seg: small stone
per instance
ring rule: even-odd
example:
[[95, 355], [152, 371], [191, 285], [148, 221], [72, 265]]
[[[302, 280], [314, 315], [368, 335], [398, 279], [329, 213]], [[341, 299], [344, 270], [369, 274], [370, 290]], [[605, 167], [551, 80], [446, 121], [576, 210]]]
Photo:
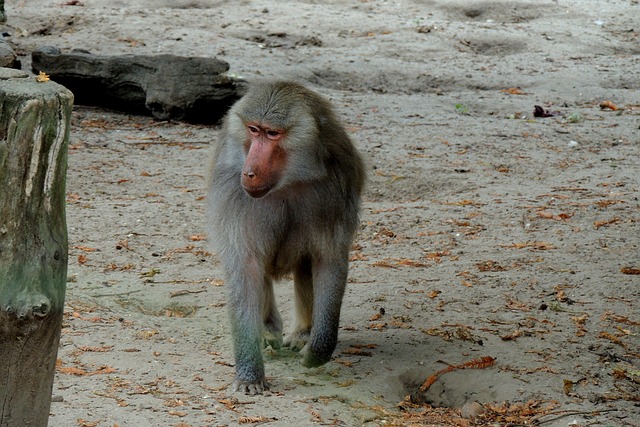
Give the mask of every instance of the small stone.
[[10, 45], [5, 41], [3, 36], [0, 33], [0, 67], [13, 68], [19, 68], [20, 64], [14, 51]]
[[474, 402], [468, 402], [462, 407], [461, 412], [461, 416], [466, 419], [473, 419], [484, 413], [485, 411], [483, 406], [477, 402], [473, 401]]
[[63, 396], [59, 395], [53, 395], [51, 399], [51, 402], [64, 402], [64, 400]]

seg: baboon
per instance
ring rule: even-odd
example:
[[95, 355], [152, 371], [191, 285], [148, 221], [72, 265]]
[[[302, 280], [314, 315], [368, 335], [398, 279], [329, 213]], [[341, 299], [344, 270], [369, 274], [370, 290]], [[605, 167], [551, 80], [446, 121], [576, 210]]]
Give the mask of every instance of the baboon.
[[[302, 365], [315, 368], [329, 361], [337, 343], [340, 311], [348, 273], [348, 253], [359, 222], [360, 201], [365, 179], [363, 160], [325, 98], [297, 83], [277, 81], [253, 84], [246, 95], [233, 106], [225, 118], [219, 141], [214, 145], [209, 182], [207, 216], [210, 234], [225, 270], [228, 302], [235, 354], [236, 375], [233, 390], [251, 394], [261, 393], [267, 387], [261, 348], [268, 346], [278, 350], [283, 345], [302, 353]], [[273, 281], [291, 273], [294, 279], [296, 322], [290, 335], [283, 342], [282, 321], [275, 304]]]

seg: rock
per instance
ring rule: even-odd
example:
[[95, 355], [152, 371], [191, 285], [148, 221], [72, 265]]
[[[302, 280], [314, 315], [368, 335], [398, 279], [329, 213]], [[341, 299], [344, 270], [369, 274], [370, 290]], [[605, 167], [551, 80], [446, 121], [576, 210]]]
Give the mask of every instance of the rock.
[[6, 41], [3, 36], [0, 35], [0, 67], [13, 68], [20, 68], [20, 63], [15, 53], [11, 47]]
[[5, 2], [4, 0], [0, 0], [0, 23], [6, 22], [6, 16], [4, 8], [4, 4]]
[[232, 79], [224, 74], [229, 68], [229, 64], [216, 58], [193, 57], [183, 57], [172, 55], [137, 55], [101, 56], [78, 50], [65, 53], [54, 47], [44, 47], [32, 52], [32, 68], [35, 73], [44, 72], [53, 80], [65, 86], [74, 93], [76, 104], [98, 106], [136, 114], [150, 114], [158, 120], [172, 119], [198, 123], [217, 123], [231, 106], [243, 93], [245, 85], [243, 81]]
[[472, 420], [485, 412], [484, 407], [480, 403], [473, 401], [466, 403], [461, 409], [461, 417], [467, 419]]

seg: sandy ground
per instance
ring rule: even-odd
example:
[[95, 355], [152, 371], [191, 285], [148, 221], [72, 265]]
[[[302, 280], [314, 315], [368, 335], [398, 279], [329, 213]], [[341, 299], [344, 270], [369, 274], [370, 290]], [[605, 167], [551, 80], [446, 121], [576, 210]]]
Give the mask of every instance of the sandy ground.
[[[333, 362], [311, 371], [300, 366], [297, 353], [265, 352], [271, 391], [262, 396], [243, 396], [230, 391], [234, 371], [221, 268], [215, 255], [208, 252], [203, 225], [207, 148], [219, 135], [216, 128], [166, 122], [78, 106], [73, 113], [67, 190], [70, 249], [69, 283], [50, 426], [369, 425], [470, 425], [456, 411], [469, 401], [484, 403], [487, 411], [477, 424], [516, 422], [554, 426], [581, 425], [640, 426], [640, 274], [640, 166], [640, 6], [636, 0], [451, 1], [205, 1], [7, 0], [8, 23], [0, 26], [28, 68], [31, 49], [47, 45], [86, 49], [98, 54], [163, 53], [219, 57], [231, 63], [231, 72], [244, 78], [283, 77], [304, 81], [333, 100], [354, 140], [367, 158], [370, 175], [343, 308], [340, 339]], [[495, 358], [495, 365], [481, 369], [456, 369], [440, 376], [424, 394], [417, 387], [440, 369], [483, 357]], [[277, 287], [280, 309], [289, 325], [292, 317], [292, 285], [286, 281]], [[533, 118], [534, 105], [562, 115]], [[442, 410], [401, 402], [408, 395]], [[609, 100], [618, 110], [599, 107]]]

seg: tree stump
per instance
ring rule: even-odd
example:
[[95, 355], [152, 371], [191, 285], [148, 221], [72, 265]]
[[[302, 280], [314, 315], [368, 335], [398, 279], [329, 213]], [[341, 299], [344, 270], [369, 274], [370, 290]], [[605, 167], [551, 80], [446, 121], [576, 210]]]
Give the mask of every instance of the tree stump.
[[70, 119], [73, 102], [73, 94], [62, 86], [51, 81], [39, 82], [22, 71], [0, 68], [0, 427], [47, 426], [56, 359], [60, 336], [66, 283], [68, 246], [65, 211], [65, 190]]

